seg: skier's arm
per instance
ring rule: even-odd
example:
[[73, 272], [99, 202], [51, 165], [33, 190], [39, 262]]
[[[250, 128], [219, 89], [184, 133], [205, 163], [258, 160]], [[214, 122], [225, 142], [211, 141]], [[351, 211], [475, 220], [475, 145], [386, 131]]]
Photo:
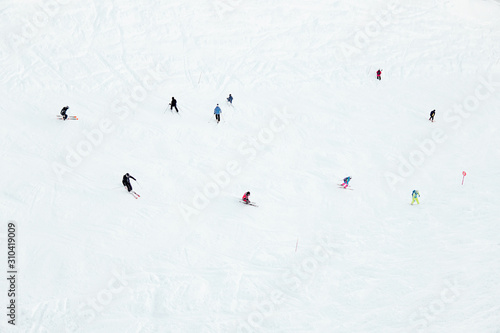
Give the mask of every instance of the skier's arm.
[[134, 177], [130, 176], [128, 177], [131, 178], [136, 181], [136, 179]]

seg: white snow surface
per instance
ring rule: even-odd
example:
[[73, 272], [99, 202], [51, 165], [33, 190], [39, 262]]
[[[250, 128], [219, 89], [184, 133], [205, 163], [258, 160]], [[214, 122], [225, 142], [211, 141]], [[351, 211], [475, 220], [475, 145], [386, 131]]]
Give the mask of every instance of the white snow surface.
[[[380, 0], [287, 0], [188, 0], [52, 1], [4, 0], [0, 3], [0, 102], [0, 218], [0, 239], [4, 276], [0, 283], [3, 309], [0, 332], [470, 332], [500, 332], [500, 134], [500, 2], [489, 0], [430, 0], [389, 2]], [[17, 326], [7, 323], [7, 221], [17, 222]], [[142, 196], [136, 200], [120, 185], [126, 171], [138, 180], [131, 185]], [[79, 120], [60, 121], [55, 117], [66, 104]], [[247, 189], [259, 207], [245, 206], [238, 201]], [[178, 100], [179, 114], [166, 110], [172, 95]], [[217, 125], [212, 111], [219, 102], [223, 120]], [[420, 190], [420, 205], [410, 205], [412, 190]], [[351, 176], [350, 191], [337, 186], [346, 176]], [[436, 122], [427, 121], [432, 109], [436, 109]], [[234, 97], [233, 107], [224, 101], [230, 92]], [[376, 80], [375, 71], [383, 68], [381, 81]]]

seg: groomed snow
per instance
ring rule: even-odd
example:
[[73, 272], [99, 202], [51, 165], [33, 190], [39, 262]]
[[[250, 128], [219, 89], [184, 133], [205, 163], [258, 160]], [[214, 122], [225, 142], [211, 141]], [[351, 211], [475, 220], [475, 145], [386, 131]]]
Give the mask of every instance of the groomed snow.
[[[7, 324], [8, 280], [0, 279], [3, 309], [0, 332], [135, 332], [347, 332], [500, 332], [500, 205], [497, 197], [500, 187], [500, 2], [489, 0], [354, 1], [130, 0], [112, 1], [4, 0], [0, 5], [0, 160], [0, 242], [7, 276], [7, 221], [17, 222], [17, 326]], [[136, 200], [121, 186], [121, 176], [127, 172], [139, 180], [131, 183], [141, 197]], [[63, 122], [55, 117], [66, 104], [79, 119]], [[259, 207], [244, 206], [238, 201], [247, 189]], [[178, 100], [179, 115], [166, 109], [173, 95]], [[345, 176], [352, 176], [351, 191], [337, 187]], [[218, 102], [222, 109], [222, 122], [217, 124], [212, 112]], [[410, 205], [412, 190], [420, 190], [420, 205]], [[436, 109], [435, 123], [427, 121], [432, 109]], [[383, 69], [381, 82], [374, 77], [378, 68]], [[234, 98], [233, 107], [225, 102], [230, 92]]]

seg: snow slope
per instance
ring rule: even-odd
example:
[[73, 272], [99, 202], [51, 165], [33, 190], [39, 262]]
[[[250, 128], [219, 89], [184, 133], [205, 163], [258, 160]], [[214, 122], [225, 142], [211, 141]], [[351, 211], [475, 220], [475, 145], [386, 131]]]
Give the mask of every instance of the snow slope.
[[[496, 1], [470, 0], [372, 1], [224, 0], [208, 1], [24, 1], [4, 0], [0, 5], [2, 36], [0, 43], [0, 146], [2, 185], [0, 193], [1, 241], [6, 260], [7, 220], [18, 222], [18, 264], [17, 327], [0, 320], [0, 332], [500, 332], [500, 262], [499, 189], [500, 4]], [[137, 201], [121, 187], [121, 176], [127, 171], [139, 181], [131, 185], [142, 196]], [[63, 122], [54, 118], [65, 104], [80, 120]], [[244, 206], [237, 201], [247, 189], [259, 207]], [[420, 205], [409, 206], [413, 189], [421, 190]], [[179, 115], [166, 109], [172, 95], [178, 100]], [[223, 110], [221, 124], [214, 122], [213, 110], [218, 102]], [[336, 186], [350, 174], [352, 191]], [[383, 68], [382, 81], [375, 80], [376, 69]], [[230, 92], [234, 97], [233, 107], [224, 102]], [[436, 108], [436, 123], [426, 120]], [[2, 278], [0, 290], [7, 292], [7, 280]], [[462, 186], [462, 170], [468, 173]]]

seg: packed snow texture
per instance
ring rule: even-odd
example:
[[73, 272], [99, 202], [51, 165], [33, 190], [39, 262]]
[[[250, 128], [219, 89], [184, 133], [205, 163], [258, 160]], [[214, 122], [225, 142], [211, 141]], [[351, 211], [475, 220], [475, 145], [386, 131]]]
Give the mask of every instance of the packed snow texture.
[[[3, 309], [0, 332], [201, 332], [500, 332], [500, 206], [497, 193], [500, 188], [500, 2], [490, 0], [352, 1], [202, 0], [38, 1], [3, 0], [0, 6], [0, 97], [0, 175], [0, 243], [6, 276], [7, 221], [17, 222], [17, 326], [7, 324], [7, 279], [0, 279]], [[135, 200], [120, 183], [126, 171], [138, 180], [131, 185], [142, 196]], [[78, 120], [61, 121], [55, 117], [65, 105]], [[246, 190], [260, 207], [246, 206], [239, 201]], [[410, 205], [412, 190], [420, 190], [420, 205]], [[178, 100], [179, 114], [167, 107], [173, 95]], [[219, 103], [223, 117], [218, 125], [212, 112]], [[353, 177], [347, 190], [338, 186], [347, 175]], [[431, 110], [436, 109], [435, 123], [428, 120]], [[234, 98], [232, 107], [225, 101], [230, 92]], [[380, 67], [383, 80], [375, 80]]]

